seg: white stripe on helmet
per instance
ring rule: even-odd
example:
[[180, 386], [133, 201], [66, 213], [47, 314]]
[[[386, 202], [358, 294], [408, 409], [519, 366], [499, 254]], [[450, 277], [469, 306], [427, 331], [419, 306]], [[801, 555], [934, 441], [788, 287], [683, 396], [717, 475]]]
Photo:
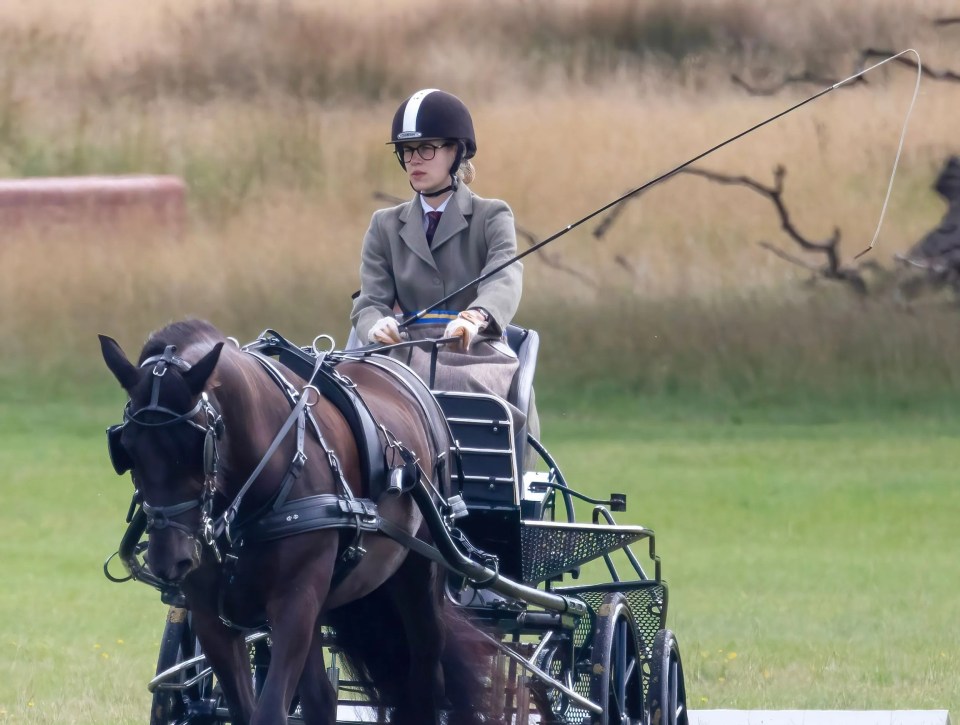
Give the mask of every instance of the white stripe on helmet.
[[417, 119], [421, 105], [426, 96], [439, 89], [430, 88], [421, 90], [412, 95], [408, 101], [404, 111], [402, 127], [402, 131], [397, 138], [417, 138], [423, 134], [417, 129]]

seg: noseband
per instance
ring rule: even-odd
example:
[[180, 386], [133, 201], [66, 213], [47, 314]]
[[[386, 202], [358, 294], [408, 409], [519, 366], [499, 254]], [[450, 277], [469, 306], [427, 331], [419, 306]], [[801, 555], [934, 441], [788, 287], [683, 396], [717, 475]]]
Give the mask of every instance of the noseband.
[[[204, 434], [203, 464], [205, 480], [203, 492], [199, 498], [167, 506], [152, 506], [143, 500], [142, 509], [147, 518], [147, 531], [169, 527], [178, 529], [196, 538], [196, 531], [174, 520], [178, 516], [197, 507], [202, 507], [205, 527], [211, 516], [216, 475], [219, 467], [219, 455], [217, 443], [224, 433], [223, 420], [204, 391], [194, 407], [185, 413], [179, 413], [159, 404], [160, 383], [170, 365], [186, 373], [193, 366], [175, 354], [176, 346], [168, 345], [162, 354], [150, 357], [141, 363], [141, 369], [153, 365], [153, 379], [150, 403], [136, 410], [132, 410], [132, 401], [127, 403], [123, 414], [124, 424], [112, 426], [107, 432], [111, 459], [118, 474], [132, 469], [132, 461], [120, 443], [120, 436], [124, 427], [131, 424], [147, 428], [160, 428], [185, 423]], [[193, 419], [200, 412], [205, 413], [206, 425], [202, 425]], [[160, 414], [161, 420], [145, 419], [144, 414]]]

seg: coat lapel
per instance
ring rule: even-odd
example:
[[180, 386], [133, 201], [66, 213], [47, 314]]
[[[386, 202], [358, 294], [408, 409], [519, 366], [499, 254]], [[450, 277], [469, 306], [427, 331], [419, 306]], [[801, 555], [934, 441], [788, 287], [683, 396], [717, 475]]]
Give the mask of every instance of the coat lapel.
[[434, 252], [468, 226], [467, 217], [472, 214], [472, 195], [468, 187], [461, 183], [457, 191], [448, 204], [441, 218], [433, 240], [432, 248]]
[[406, 205], [399, 218], [401, 223], [400, 236], [413, 253], [433, 269], [438, 271], [436, 264], [426, 239], [420, 205], [419, 196], [415, 196], [413, 200]]

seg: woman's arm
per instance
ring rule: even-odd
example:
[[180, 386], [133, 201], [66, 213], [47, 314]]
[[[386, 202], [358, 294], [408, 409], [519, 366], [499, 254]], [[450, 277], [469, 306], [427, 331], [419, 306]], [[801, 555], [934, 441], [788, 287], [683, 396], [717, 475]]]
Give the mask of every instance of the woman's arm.
[[[477, 297], [469, 307], [483, 308], [489, 315], [488, 330], [500, 334], [510, 322], [518, 309], [522, 292], [522, 262], [515, 262], [478, 285]], [[517, 253], [517, 246], [514, 217], [512, 211], [506, 203], [498, 200], [488, 200], [491, 205], [490, 211], [484, 218], [484, 233], [487, 245], [487, 254], [481, 274], [485, 274], [515, 257]]]
[[361, 255], [360, 274], [360, 294], [354, 301], [350, 319], [361, 341], [367, 340], [369, 331], [380, 318], [393, 315], [393, 308], [397, 294], [392, 261], [390, 257], [389, 245], [380, 223], [383, 210], [378, 210], [372, 217], [370, 226], [364, 236]]

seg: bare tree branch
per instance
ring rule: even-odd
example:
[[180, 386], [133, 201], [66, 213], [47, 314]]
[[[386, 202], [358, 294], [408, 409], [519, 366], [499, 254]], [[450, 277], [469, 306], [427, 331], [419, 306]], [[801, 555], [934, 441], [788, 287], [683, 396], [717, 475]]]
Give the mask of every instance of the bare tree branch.
[[[947, 81], [960, 82], [960, 74], [950, 70], [936, 70], [926, 65], [921, 65], [921, 74], [933, 80], [943, 80]], [[861, 52], [858, 70], [862, 69], [866, 64], [866, 60], [881, 58], [889, 58], [897, 53], [896, 51], [868, 48]], [[893, 59], [891, 61], [916, 70], [919, 65], [915, 59], [905, 56], [901, 56]]]
[[[602, 238], [624, 210], [625, 204], [621, 203], [611, 208], [594, 229], [592, 233], [594, 237], [598, 239]], [[627, 200], [631, 200], [639, 198], [645, 192], [639, 192]]]
[[945, 26], [953, 24], [960, 24], [960, 17], [942, 17], [933, 19], [932, 22], [935, 26]]
[[[791, 84], [813, 84], [824, 87], [831, 86], [845, 79], [822, 76], [805, 69], [804, 73], [788, 75], [775, 85], [764, 87], [752, 85], [737, 74], [731, 74], [731, 82], [755, 96], [772, 96]], [[915, 59], [906, 56], [894, 57], [898, 51], [884, 49], [868, 48], [861, 51], [854, 72], [862, 71], [870, 60], [892, 58], [892, 62], [916, 70], [918, 65]], [[960, 74], [952, 70], [940, 70], [921, 65], [921, 74], [933, 80], [960, 82]], [[960, 23], [960, 17], [950, 17], [933, 20], [934, 25], [944, 26], [949, 24]], [[844, 88], [869, 82], [863, 75], [845, 84]]]
[[[813, 84], [824, 87], [833, 85], [844, 79], [827, 77], [814, 74], [809, 71], [797, 75], [789, 75], [776, 85], [764, 88], [753, 86], [736, 74], [731, 74], [731, 81], [744, 89], [750, 94], [756, 96], [770, 96], [777, 93], [789, 84], [800, 83]], [[861, 76], [851, 81], [847, 86], [867, 83], [866, 77]]]
[[826, 257], [826, 264], [821, 267], [815, 267], [767, 243], [761, 242], [760, 245], [785, 260], [816, 272], [826, 278], [846, 282], [859, 294], [867, 294], [867, 288], [860, 271], [855, 267], [843, 266], [840, 261], [838, 248], [841, 237], [841, 231], [836, 227], [829, 239], [819, 242], [809, 240], [801, 234], [792, 221], [783, 201], [783, 183], [786, 173], [785, 168], [781, 165], [774, 170], [774, 186], [768, 186], [748, 176], [732, 176], [693, 167], [684, 169], [679, 172], [701, 177], [714, 182], [727, 185], [743, 185], [769, 199], [775, 206], [784, 232], [799, 246], [805, 251], [821, 253]]
[[636, 276], [636, 270], [634, 267], [623, 255], [618, 254], [614, 256], [614, 262], [625, 270], [632, 275]]
[[820, 267], [805, 260], [803, 260], [782, 250], [770, 243], [765, 241], [761, 241], [757, 244], [780, 258], [788, 262], [801, 267], [815, 273], [819, 273]]

